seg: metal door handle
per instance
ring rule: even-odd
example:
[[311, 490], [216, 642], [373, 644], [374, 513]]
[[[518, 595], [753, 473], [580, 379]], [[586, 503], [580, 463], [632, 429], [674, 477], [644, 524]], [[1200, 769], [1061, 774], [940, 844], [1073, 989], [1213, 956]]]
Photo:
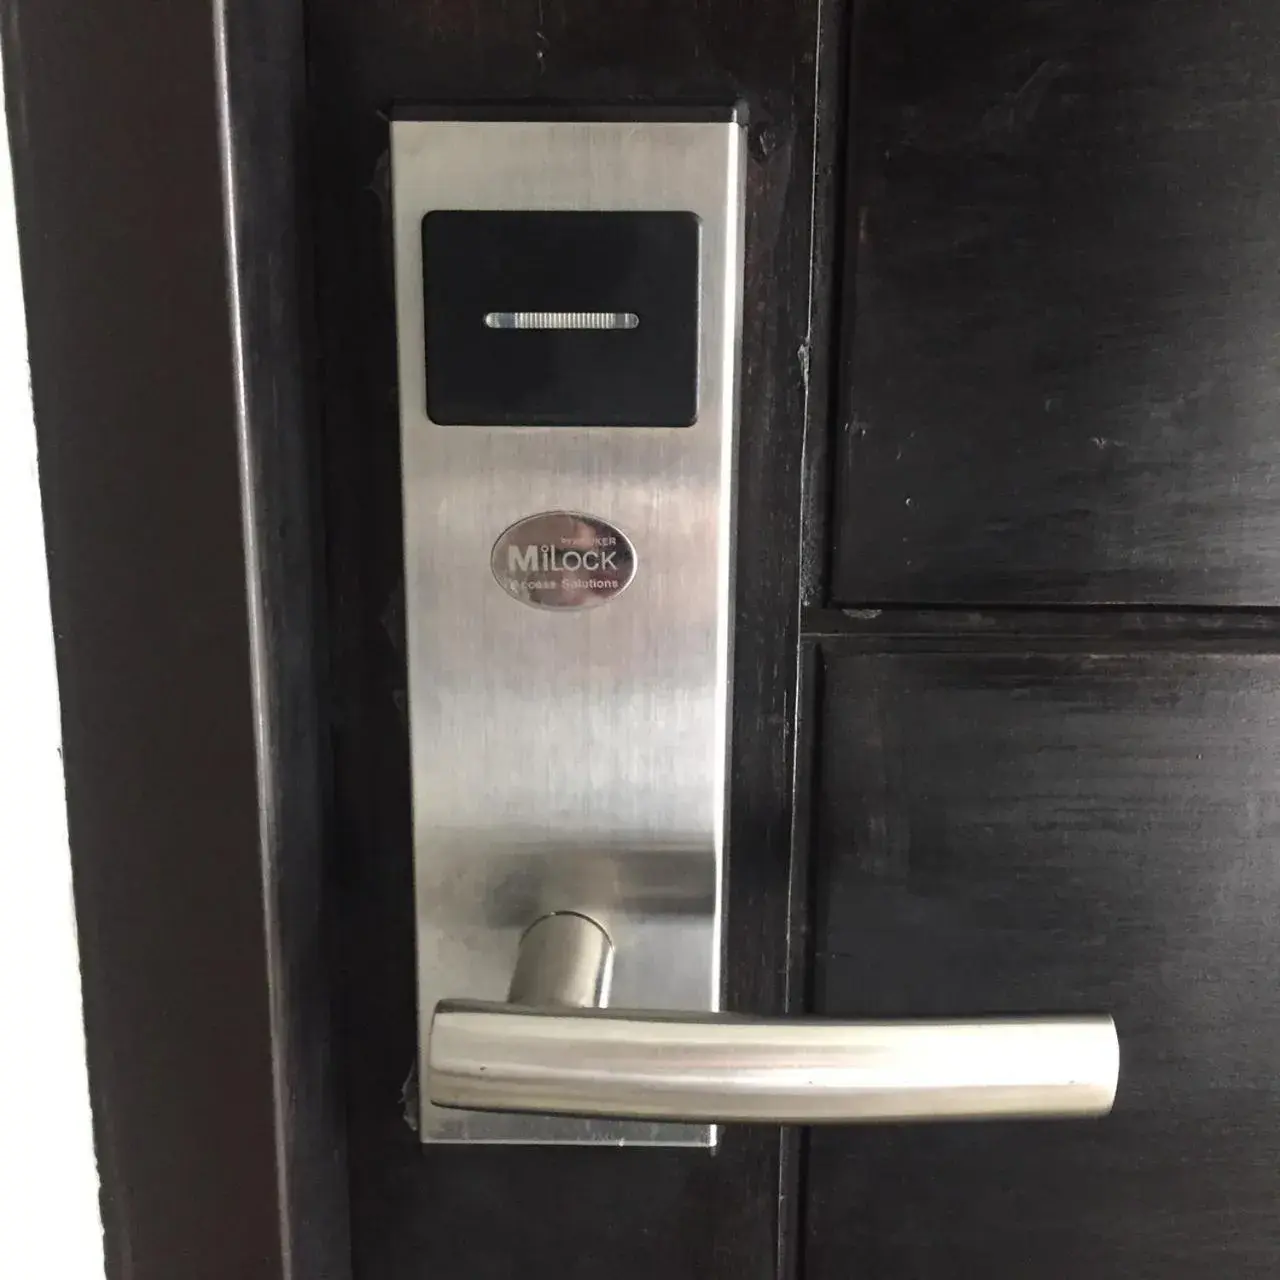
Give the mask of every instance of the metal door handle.
[[1108, 1016], [966, 1021], [860, 1022], [770, 1019], [605, 1009], [614, 948], [597, 922], [574, 912], [540, 918], [524, 935], [507, 1003], [446, 1000], [436, 1006], [429, 1037], [427, 1089], [437, 1107], [713, 1123], [740, 1121], [808, 1124], [910, 1119], [1095, 1115], [1110, 1111], [1118, 1083], [1119, 1051], [1115, 1025]]

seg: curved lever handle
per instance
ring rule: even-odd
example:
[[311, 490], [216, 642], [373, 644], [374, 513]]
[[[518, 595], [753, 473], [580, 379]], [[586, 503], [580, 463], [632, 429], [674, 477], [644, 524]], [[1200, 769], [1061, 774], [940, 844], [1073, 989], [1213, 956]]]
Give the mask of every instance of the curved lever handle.
[[428, 1053], [427, 1088], [434, 1105], [469, 1109], [717, 1123], [738, 1121], [808, 1124], [910, 1119], [1095, 1115], [1111, 1110], [1118, 1082], [1119, 1050], [1114, 1023], [1106, 1017], [966, 1021], [858, 1022], [776, 1020], [642, 1011], [604, 1011], [613, 948], [604, 929], [584, 916], [565, 913], [543, 917], [525, 934], [508, 1003], [445, 1000], [434, 1011]]

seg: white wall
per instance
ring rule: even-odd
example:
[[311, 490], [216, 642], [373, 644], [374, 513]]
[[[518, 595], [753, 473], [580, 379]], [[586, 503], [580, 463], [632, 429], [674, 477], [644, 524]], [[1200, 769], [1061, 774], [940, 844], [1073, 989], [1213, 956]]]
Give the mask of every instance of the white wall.
[[93, 1150], [60, 747], [60, 724], [28, 374], [26, 337], [19, 269], [10, 156], [0, 107], [0, 420], [0, 730], [0, 1277], [12, 1280], [97, 1280], [104, 1274], [97, 1172]]

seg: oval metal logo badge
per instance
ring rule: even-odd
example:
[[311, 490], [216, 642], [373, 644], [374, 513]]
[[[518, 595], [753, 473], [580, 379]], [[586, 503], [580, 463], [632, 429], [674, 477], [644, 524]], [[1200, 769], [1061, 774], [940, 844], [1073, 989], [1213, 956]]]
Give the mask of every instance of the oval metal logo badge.
[[536, 608], [579, 610], [605, 604], [625, 590], [635, 575], [637, 560], [633, 544], [619, 528], [600, 518], [577, 512], [557, 511], [540, 513], [518, 521], [503, 532], [494, 545], [491, 556], [492, 571], [500, 586], [515, 599]]

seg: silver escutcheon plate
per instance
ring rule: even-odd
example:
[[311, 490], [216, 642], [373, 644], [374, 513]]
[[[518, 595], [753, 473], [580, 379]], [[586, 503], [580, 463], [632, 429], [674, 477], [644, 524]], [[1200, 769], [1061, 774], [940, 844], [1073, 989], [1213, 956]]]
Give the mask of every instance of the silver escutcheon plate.
[[631, 542], [619, 528], [598, 517], [576, 512], [547, 512], [525, 518], [506, 529], [494, 544], [490, 564], [495, 578], [509, 595], [524, 604], [543, 609], [577, 610], [595, 607], [615, 599], [630, 583], [636, 572], [636, 552]]
[[[611, 996], [614, 1007], [710, 1013], [720, 1008], [737, 342], [742, 254], [742, 130], [735, 122], [670, 121], [395, 121], [391, 125], [417, 943], [420, 1061], [437, 1001], [506, 999], [524, 930], [550, 912], [579, 912], [600, 923], [616, 946]], [[427, 414], [422, 221], [431, 210], [689, 210], [700, 218], [698, 416], [689, 428], [487, 427], [437, 424]], [[445, 1110], [422, 1102], [419, 1135], [424, 1142], [544, 1142], [711, 1146], [713, 1126]], [[585, 548], [587, 538], [624, 537], [635, 552], [631, 572], [616, 557], [617, 587], [581, 589], [561, 559], [563, 579], [510, 570], [511, 546]], [[508, 321], [496, 297], [475, 318], [516, 328], [560, 323], [555, 312]]]

